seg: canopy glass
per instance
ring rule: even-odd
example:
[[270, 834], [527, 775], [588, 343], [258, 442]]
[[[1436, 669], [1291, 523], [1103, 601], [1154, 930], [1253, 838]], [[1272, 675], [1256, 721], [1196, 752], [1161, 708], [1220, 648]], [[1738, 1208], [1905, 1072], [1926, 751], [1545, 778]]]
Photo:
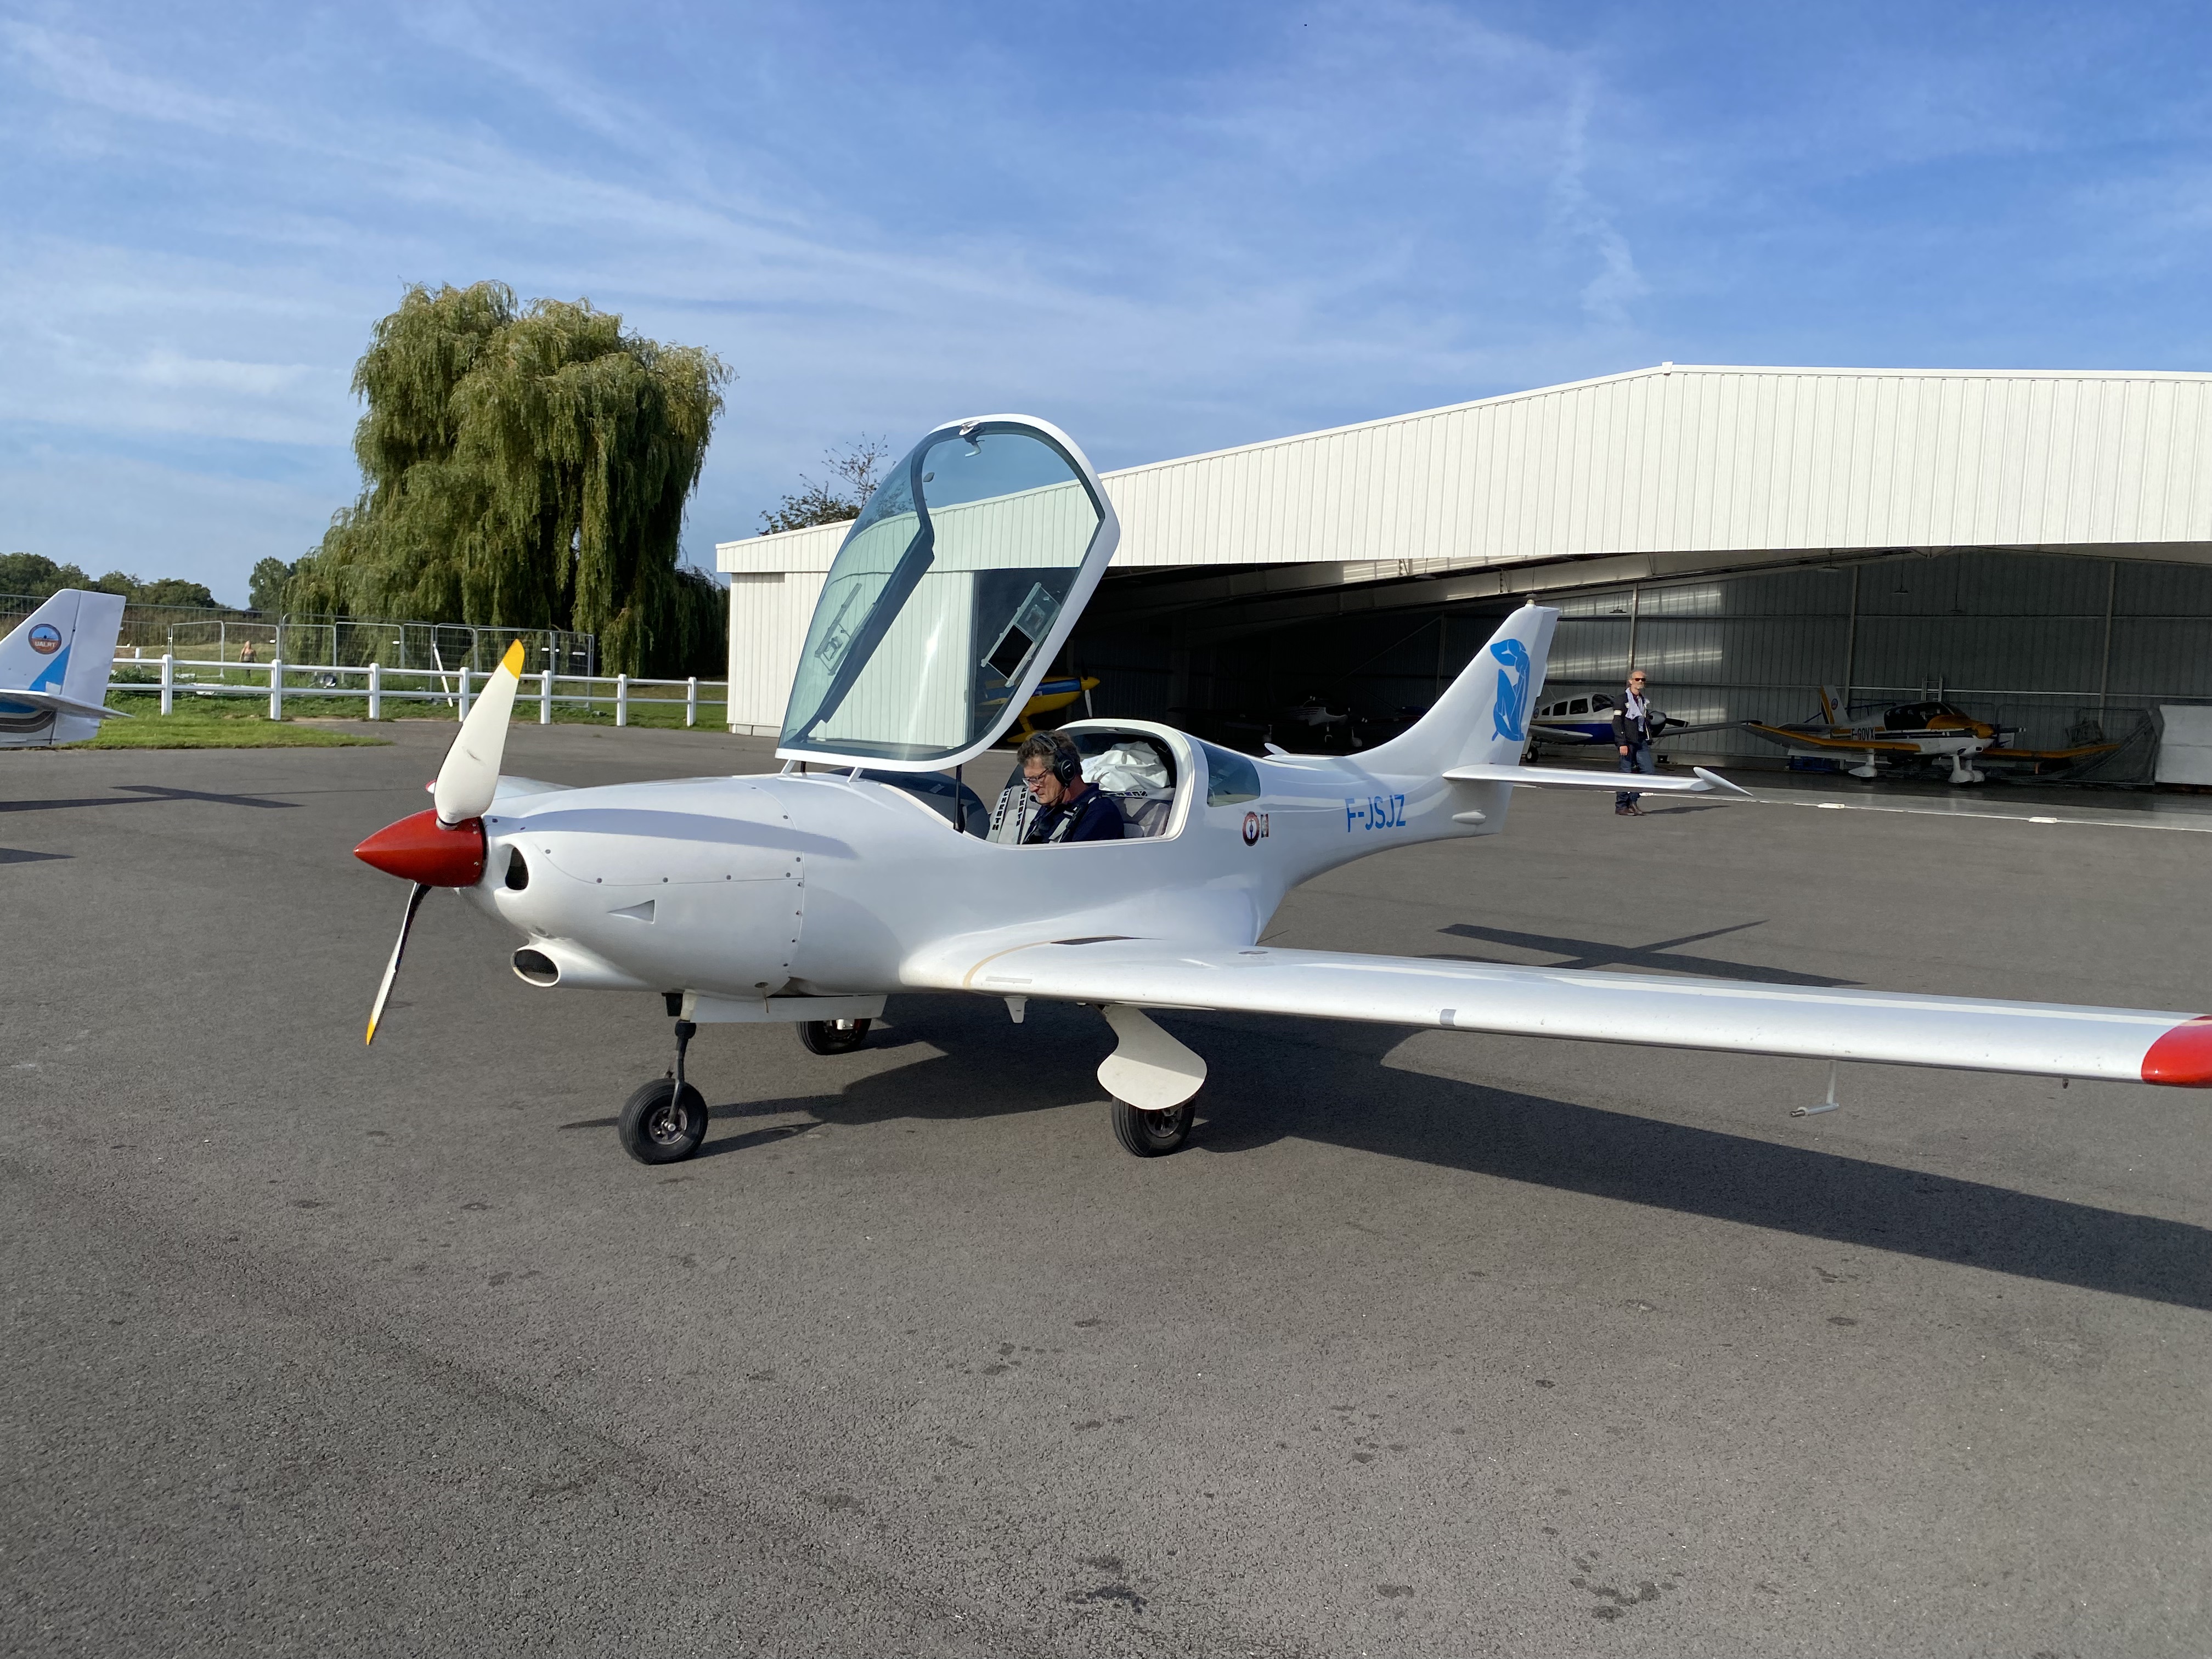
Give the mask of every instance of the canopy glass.
[[788, 757], [888, 763], [908, 768], [946, 765], [982, 749], [1012, 721], [1059, 648], [1112, 550], [1114, 519], [1096, 492], [1088, 469], [1053, 433], [1018, 420], [986, 420], [944, 428], [928, 435], [890, 472], [848, 533], [826, 579], [799, 660], [778, 747]]

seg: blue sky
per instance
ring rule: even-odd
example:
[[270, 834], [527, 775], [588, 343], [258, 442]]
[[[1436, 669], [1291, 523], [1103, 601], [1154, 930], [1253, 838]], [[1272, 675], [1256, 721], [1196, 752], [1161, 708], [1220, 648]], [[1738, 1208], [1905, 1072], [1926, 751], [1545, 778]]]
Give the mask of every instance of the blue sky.
[[200, 580], [235, 602], [257, 558], [297, 556], [353, 495], [351, 366], [404, 283], [503, 279], [524, 296], [587, 297], [654, 337], [712, 347], [737, 373], [686, 537], [701, 563], [835, 446], [866, 432], [903, 443], [947, 416], [1017, 408], [1057, 420], [1106, 468], [1657, 362], [2212, 369], [2212, 15], [2200, 4], [1180, 4], [221, 7], [0, 3], [0, 549]]

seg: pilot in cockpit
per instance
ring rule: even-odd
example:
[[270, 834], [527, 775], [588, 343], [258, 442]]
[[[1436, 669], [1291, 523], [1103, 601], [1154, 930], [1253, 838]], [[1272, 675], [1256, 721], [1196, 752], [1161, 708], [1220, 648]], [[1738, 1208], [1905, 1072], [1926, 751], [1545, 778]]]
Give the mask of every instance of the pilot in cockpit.
[[1062, 733], [1049, 732], [1033, 734], [1021, 744], [1017, 756], [1026, 788], [1042, 808], [1021, 844], [1033, 845], [1122, 839], [1125, 818], [1118, 805], [1084, 778], [1081, 757], [1074, 743]]

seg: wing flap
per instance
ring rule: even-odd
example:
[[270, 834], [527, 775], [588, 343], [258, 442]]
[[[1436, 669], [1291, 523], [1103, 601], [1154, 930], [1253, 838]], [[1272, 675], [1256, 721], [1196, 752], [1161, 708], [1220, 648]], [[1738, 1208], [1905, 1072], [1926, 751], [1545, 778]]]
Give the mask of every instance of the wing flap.
[[1160, 940], [1104, 939], [1028, 945], [984, 957], [963, 970], [941, 967], [923, 982], [992, 994], [1300, 1016], [1495, 1033], [2044, 1075], [2212, 1086], [2212, 1025], [2186, 1013], [1958, 998], [1253, 947], [1182, 950]]

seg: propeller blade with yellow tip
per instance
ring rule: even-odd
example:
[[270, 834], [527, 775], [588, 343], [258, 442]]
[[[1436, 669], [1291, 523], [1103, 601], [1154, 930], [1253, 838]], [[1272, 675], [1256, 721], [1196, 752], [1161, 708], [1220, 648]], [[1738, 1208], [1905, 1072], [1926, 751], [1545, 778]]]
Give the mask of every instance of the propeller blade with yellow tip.
[[411, 926], [423, 898], [431, 889], [428, 884], [415, 883], [412, 887], [398, 936], [375, 999], [368, 1022], [365, 1043], [373, 1043], [398, 973]]
[[512, 643], [465, 720], [435, 780], [434, 796], [439, 822], [451, 826], [479, 817], [489, 809], [495, 797], [509, 721], [525, 656], [524, 647], [519, 640]]

